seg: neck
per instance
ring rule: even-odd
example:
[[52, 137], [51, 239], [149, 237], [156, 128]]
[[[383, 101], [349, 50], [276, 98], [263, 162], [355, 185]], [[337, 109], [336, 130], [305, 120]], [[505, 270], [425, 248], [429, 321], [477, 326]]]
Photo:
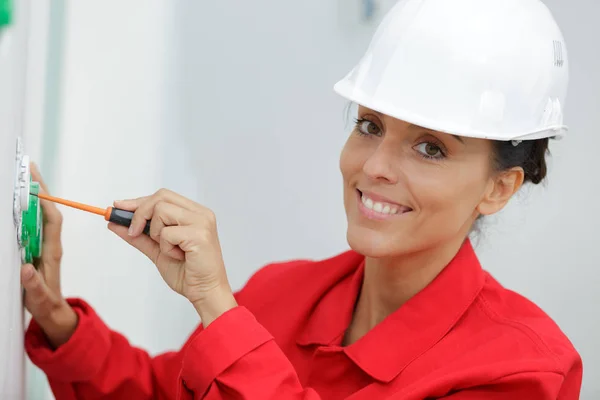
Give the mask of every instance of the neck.
[[428, 249], [394, 258], [366, 258], [363, 283], [349, 330], [345, 340], [346, 344], [350, 344], [357, 340], [399, 308], [433, 281], [442, 270], [447, 266], [457, 253], [464, 242], [464, 237], [456, 239]]

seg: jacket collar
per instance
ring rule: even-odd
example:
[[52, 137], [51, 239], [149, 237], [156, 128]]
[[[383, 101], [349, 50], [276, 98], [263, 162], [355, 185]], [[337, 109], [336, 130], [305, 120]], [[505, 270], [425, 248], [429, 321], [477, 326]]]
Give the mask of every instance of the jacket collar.
[[[484, 274], [469, 240], [466, 241], [454, 258], [442, 272], [425, 288], [359, 340], [342, 349], [354, 363], [374, 379], [384, 382], [390, 382], [411, 362], [429, 349], [448, 333], [474, 301], [484, 285]], [[350, 323], [362, 282], [364, 271], [364, 256], [343, 258], [350, 264], [336, 266], [345, 270], [352, 268], [354, 274], [348, 274], [334, 287], [324, 295], [316, 306], [297, 341], [299, 345], [318, 345], [339, 347], [346, 330]]]

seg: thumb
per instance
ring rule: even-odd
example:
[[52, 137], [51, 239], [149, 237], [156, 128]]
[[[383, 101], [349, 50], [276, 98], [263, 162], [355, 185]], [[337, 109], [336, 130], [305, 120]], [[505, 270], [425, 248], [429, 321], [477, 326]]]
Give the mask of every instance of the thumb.
[[60, 306], [60, 299], [51, 291], [42, 278], [39, 272], [30, 264], [26, 264], [21, 269], [21, 281], [26, 293], [25, 296], [25, 306], [32, 315], [32, 317], [38, 321], [48, 318], [55, 309]]

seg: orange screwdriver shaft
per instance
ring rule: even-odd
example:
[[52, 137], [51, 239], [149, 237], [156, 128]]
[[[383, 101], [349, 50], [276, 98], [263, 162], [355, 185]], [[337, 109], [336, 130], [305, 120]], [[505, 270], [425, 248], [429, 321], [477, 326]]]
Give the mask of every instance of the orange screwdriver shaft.
[[72, 201], [63, 199], [56, 197], [47, 195], [42, 193], [38, 193], [37, 196], [42, 199], [61, 204], [74, 208], [92, 213], [99, 215], [106, 216], [108, 210]]
[[[113, 207], [109, 207], [105, 209], [100, 208], [56, 197], [41, 193], [30, 193], [33, 195], [45, 200], [64, 205], [77, 209], [104, 216], [105, 220], [124, 226], [129, 227], [131, 224], [134, 214], [134, 212]], [[142, 233], [149, 235], [151, 221], [147, 221], [146, 225]]]

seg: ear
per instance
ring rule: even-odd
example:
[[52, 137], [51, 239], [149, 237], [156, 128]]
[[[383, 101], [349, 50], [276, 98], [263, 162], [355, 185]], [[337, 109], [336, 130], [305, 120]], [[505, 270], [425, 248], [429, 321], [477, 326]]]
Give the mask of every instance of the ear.
[[502, 209], [523, 184], [524, 180], [524, 170], [520, 167], [515, 167], [505, 171], [503, 171], [491, 178], [485, 193], [481, 201], [477, 207], [477, 211], [482, 215], [490, 215], [496, 213]]

